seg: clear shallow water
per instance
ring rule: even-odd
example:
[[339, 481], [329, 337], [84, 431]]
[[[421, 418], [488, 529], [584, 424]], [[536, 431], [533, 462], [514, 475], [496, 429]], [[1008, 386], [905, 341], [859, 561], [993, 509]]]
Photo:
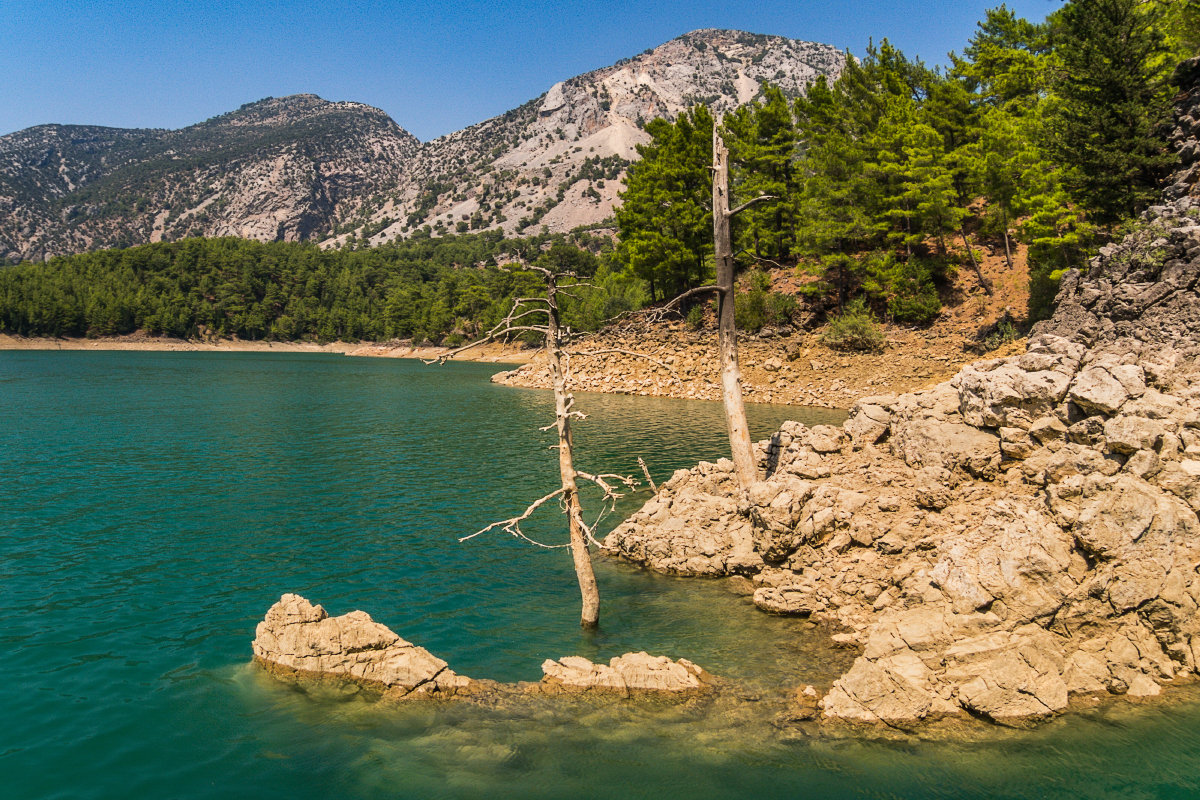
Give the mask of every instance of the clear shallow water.
[[[1093, 711], [1020, 735], [998, 733], [958, 742], [856, 742], [776, 729], [754, 703], [657, 707], [534, 703], [491, 709], [460, 705], [381, 707], [360, 698], [307, 694], [269, 679], [247, 662], [254, 624], [283, 591], [298, 591], [336, 614], [358, 607], [449, 661], [461, 674], [505, 680], [537, 680], [541, 659], [576, 653], [599, 659], [638, 649], [688, 657], [755, 690], [821, 680], [836, 659], [813, 629], [758, 613], [715, 582], [663, 578], [617, 563], [598, 561], [603, 628], [595, 637], [578, 630], [578, 593], [567, 553], [531, 548], [499, 533], [460, 544], [456, 538], [516, 512], [555, 485], [555, 463], [538, 428], [550, 420], [549, 394], [493, 386], [485, 380], [495, 366], [275, 354], [25, 353], [0, 352], [0, 643], [5, 677], [0, 682], [0, 793], [11, 798], [438, 797], [654, 797], [683, 792], [695, 797], [1192, 797], [1200, 795], [1200, 702], [1188, 692], [1173, 706]], [[719, 405], [581, 394], [578, 404], [591, 418], [576, 429], [580, 467], [633, 473], [640, 454], [660, 482], [678, 467], [722, 455], [726, 447]], [[760, 438], [797, 409], [751, 406], [753, 433]], [[551, 513], [529, 531], [548, 541], [562, 540], [561, 522]]]

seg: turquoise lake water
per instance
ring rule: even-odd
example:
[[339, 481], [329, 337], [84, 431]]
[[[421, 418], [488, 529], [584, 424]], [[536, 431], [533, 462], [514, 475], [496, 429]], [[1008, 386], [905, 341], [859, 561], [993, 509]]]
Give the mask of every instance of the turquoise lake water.
[[[602, 630], [591, 636], [578, 628], [578, 592], [567, 551], [534, 549], [500, 533], [458, 543], [457, 538], [513, 513], [556, 485], [556, 463], [540, 426], [552, 421], [549, 393], [492, 386], [487, 379], [497, 366], [284, 354], [0, 352], [0, 664], [0, 796], [8, 798], [745, 797], [879, 798], [1040, 797], [1184, 798], [1200, 796], [1200, 692], [1184, 689], [1157, 705], [1109, 705], [1024, 732], [982, 730], [944, 740], [858, 740], [833, 737], [812, 726], [777, 726], [771, 700], [782, 688], [826, 680], [847, 655], [827, 650], [825, 634], [804, 624], [761, 614], [718, 582], [667, 578], [600, 558]], [[445, 659], [461, 674], [505, 680], [538, 680], [541, 660], [575, 653], [598, 659], [635, 649], [689, 658], [743, 686], [736, 702], [655, 706], [539, 701], [493, 708], [456, 704], [383, 705], [334, 691], [308, 692], [274, 681], [249, 663], [254, 626], [270, 604], [286, 591], [299, 592], [336, 615], [357, 607]], [[719, 405], [583, 394], [577, 404], [590, 418], [576, 428], [579, 467], [636, 473], [639, 454], [660, 483], [674, 469], [723, 455], [726, 445]], [[751, 406], [755, 437], [804, 410]], [[528, 529], [543, 540], [562, 540], [562, 522], [552, 512]], [[836, 421], [838, 415], [813, 411], [808, 422]], [[626, 500], [626, 513], [645, 499], [645, 493]]]

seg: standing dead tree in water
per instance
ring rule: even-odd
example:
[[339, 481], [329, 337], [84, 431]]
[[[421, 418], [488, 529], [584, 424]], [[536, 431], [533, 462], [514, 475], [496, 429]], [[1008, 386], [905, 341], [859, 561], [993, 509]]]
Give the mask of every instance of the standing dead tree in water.
[[735, 473], [740, 486], [745, 490], [761, 479], [754, 456], [742, 392], [735, 319], [735, 294], [734, 255], [732, 247], [731, 220], [737, 214], [758, 203], [778, 199], [770, 195], [761, 195], [730, 210], [728, 150], [721, 137], [719, 125], [713, 126], [712, 202], [714, 254], [716, 269], [716, 284], [688, 290], [667, 303], [659, 311], [677, 309], [684, 300], [700, 295], [715, 294], [718, 299], [718, 341], [722, 396]]
[[[622, 494], [621, 489], [635, 489], [639, 483], [630, 476], [586, 473], [575, 468], [571, 424], [573, 419], [584, 419], [585, 415], [574, 409], [574, 398], [569, 389], [571, 358], [601, 355], [616, 350], [572, 351], [569, 346], [579, 335], [563, 323], [559, 296], [574, 297], [569, 290], [590, 285], [578, 281], [561, 288], [558, 281], [563, 278], [575, 279], [575, 274], [534, 264], [523, 268], [540, 274], [545, 282], [547, 296], [517, 298], [507, 316], [477, 341], [450, 351], [429, 363], [442, 363], [467, 350], [491, 342], [531, 333], [542, 338], [548, 356], [555, 402], [555, 422], [541, 430], [556, 429], [561, 484], [559, 488], [531, 503], [520, 515], [496, 522], [459, 541], [463, 541], [493, 530], [503, 530], [530, 543], [547, 548], [570, 547], [582, 598], [581, 625], [585, 628], [596, 628], [599, 618], [599, 595], [588, 546], [596, 542], [593, 532], [602, 516]], [[565, 545], [546, 545], [527, 536], [520, 526], [540, 508], [556, 498], [568, 517], [569, 543]], [[591, 526], [585, 521], [579, 494], [579, 481], [591, 483], [602, 492], [601, 511]]]

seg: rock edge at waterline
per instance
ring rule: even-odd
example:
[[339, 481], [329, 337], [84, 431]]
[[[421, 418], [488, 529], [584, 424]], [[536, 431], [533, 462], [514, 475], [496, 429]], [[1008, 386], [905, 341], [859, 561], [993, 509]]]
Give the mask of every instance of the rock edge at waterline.
[[1053, 318], [1035, 327], [1023, 354], [968, 364], [953, 379], [921, 392], [861, 398], [841, 428], [787, 423], [757, 451], [765, 479], [743, 492], [727, 460], [678, 471], [645, 506], [604, 540], [609, 551], [663, 572], [751, 578], [755, 604], [767, 612], [820, 618], [841, 629], [833, 638], [861, 654], [820, 701], [825, 718], [902, 727], [941, 717], [979, 717], [1003, 724], [1055, 715], [1066, 709], [1071, 697], [1156, 697], [1166, 682], [1200, 674], [1200, 140], [1200, 58], [1180, 65], [1183, 88], [1173, 140], [1184, 164], [1164, 191], [1166, 203], [1149, 209], [1125, 240], [1105, 246], [1086, 269], [1063, 276]]
[[529, 694], [587, 693], [625, 697], [641, 695], [688, 695], [712, 691], [717, 680], [694, 663], [640, 652], [614, 657], [606, 666], [575, 655], [542, 663], [544, 677], [540, 683], [503, 684], [488, 680], [472, 679], [452, 672], [447, 663], [375, 621], [365, 612], [358, 610], [333, 618], [321, 607], [298, 595], [287, 593], [269, 609], [257, 628], [252, 647], [255, 660], [276, 676], [287, 678], [318, 677], [348, 681], [380, 690], [389, 698], [474, 696], [515, 692]]

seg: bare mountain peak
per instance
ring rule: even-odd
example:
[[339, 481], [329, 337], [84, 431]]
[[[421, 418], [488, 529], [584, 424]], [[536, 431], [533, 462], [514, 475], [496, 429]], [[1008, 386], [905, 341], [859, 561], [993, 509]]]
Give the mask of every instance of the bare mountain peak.
[[500, 115], [423, 144], [378, 109], [361, 103], [328, 101], [312, 93], [265, 98], [180, 130], [130, 130], [92, 126], [40, 126], [0, 137], [0, 261], [197, 235], [232, 235], [264, 239], [317, 239], [329, 245], [353, 237], [379, 243], [429, 227], [435, 234], [495, 229], [516, 235], [567, 230], [611, 218], [628, 164], [638, 158], [637, 146], [649, 140], [643, 124], [657, 117], [673, 118], [694, 104], [703, 104], [720, 114], [756, 98], [767, 81], [796, 97], [820, 74], [836, 77], [844, 66], [844, 54], [830, 46], [741, 31], [708, 29], [693, 31], [613, 65], [554, 82], [544, 94]]
[[402, 130], [383, 110], [362, 103], [345, 101], [328, 101], [315, 94], [307, 93], [278, 97], [268, 97], [261, 100], [245, 104], [235, 110], [199, 123], [203, 126], [260, 126], [265, 127], [284, 126], [307, 120], [313, 120], [331, 116], [358, 117], [372, 124], [383, 124]]
[[378, 242], [408, 234], [425, 225], [444, 233], [499, 228], [507, 234], [530, 234], [541, 230], [562, 231], [599, 222], [612, 215], [627, 164], [638, 158], [637, 146], [650, 140], [643, 124], [657, 117], [673, 119], [692, 105], [703, 104], [718, 115], [758, 98], [767, 82], [780, 87], [787, 96], [799, 97], [820, 74], [835, 78], [844, 67], [845, 55], [833, 46], [741, 31], [706, 29], [693, 31], [618, 63], [556, 82], [544, 94], [511, 111], [427, 143], [407, 177], [369, 219], [349, 223]]

